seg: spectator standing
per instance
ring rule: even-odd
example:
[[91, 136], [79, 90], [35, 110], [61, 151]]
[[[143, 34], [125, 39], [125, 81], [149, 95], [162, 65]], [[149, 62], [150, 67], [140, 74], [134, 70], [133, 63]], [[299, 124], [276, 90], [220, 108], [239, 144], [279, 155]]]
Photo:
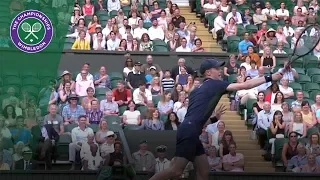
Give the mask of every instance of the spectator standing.
[[148, 146], [147, 141], [143, 140], [145, 141], [141, 141], [139, 147], [140, 147], [138, 151], [132, 154], [132, 155], [134, 162], [134, 167], [136, 171], [143, 171], [153, 173], [155, 170], [155, 165], [156, 161], [154, 155], [149, 151], [148, 150]]
[[88, 111], [87, 109], [86, 116], [87, 114], [89, 124], [100, 124], [101, 119], [103, 119], [103, 111], [101, 111], [99, 107], [99, 103], [97, 99], [90, 101], [91, 107]]
[[155, 162], [155, 173], [157, 173], [161, 171], [170, 167], [170, 165], [171, 161], [166, 158], [166, 153], [167, 147], [163, 145], [159, 145], [161, 146], [156, 147], [157, 154], [157, 158], [155, 160], [156, 164]]
[[75, 91], [77, 95], [81, 97], [81, 96], [85, 96], [89, 95], [87, 94], [87, 90], [89, 87], [93, 88], [94, 91], [94, 85], [93, 80], [91, 80], [87, 79], [88, 73], [87, 71], [83, 70], [81, 71], [81, 75], [82, 79], [81, 80], [76, 82]]
[[71, 170], [75, 170], [75, 164], [76, 156], [76, 152], [81, 150], [82, 144], [83, 144], [88, 141], [88, 135], [94, 133], [92, 129], [91, 128], [86, 126], [87, 119], [85, 115], [80, 115], [78, 118], [78, 123], [79, 121], [78, 127], [73, 128], [71, 134], [72, 143], [69, 144], [69, 160], [72, 164], [70, 171]]
[[214, 32], [215, 32], [217, 37], [216, 42], [220, 44], [223, 39], [224, 29], [227, 23], [226, 22], [223, 17], [223, 11], [219, 10], [218, 12], [218, 16], [214, 19]]
[[98, 0], [94, 5], [94, 7], [95, 13], [101, 11], [106, 11], [107, 9], [107, 1], [106, 3], [102, 1], [104, 0]]
[[136, 62], [134, 68], [134, 70], [132, 72], [128, 73], [127, 82], [127, 86], [131, 89], [135, 89], [139, 87], [140, 83], [145, 82], [146, 82], [145, 78], [145, 74], [142, 70], [142, 64], [140, 62]]
[[114, 101], [111, 99], [113, 99], [112, 95], [112, 91], [107, 91], [106, 94], [106, 99], [101, 101], [100, 104], [100, 109], [103, 113], [105, 115], [115, 115], [117, 116], [119, 112], [118, 104]]
[[64, 123], [65, 125], [77, 123], [77, 121], [80, 116], [84, 116], [86, 114], [85, 111], [82, 106], [78, 105], [79, 98], [75, 94], [71, 94], [73, 95], [70, 95], [68, 101], [68, 105], [67, 105], [63, 108], [62, 115], [63, 119], [64, 117]]

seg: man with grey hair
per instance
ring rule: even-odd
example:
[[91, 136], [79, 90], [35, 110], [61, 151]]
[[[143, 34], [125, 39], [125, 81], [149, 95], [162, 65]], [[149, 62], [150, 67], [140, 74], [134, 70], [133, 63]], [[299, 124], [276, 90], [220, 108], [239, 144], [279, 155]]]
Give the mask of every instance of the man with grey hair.
[[259, 142], [261, 149], [264, 149], [266, 144], [267, 136], [267, 132], [273, 119], [273, 114], [271, 110], [271, 106], [270, 102], [265, 102], [263, 106], [263, 110], [258, 113], [257, 123], [258, 129], [259, 138]]
[[[85, 159], [91, 152], [90, 149], [90, 145], [94, 144], [98, 145], [95, 140], [95, 136], [94, 133], [90, 133], [89, 135], [88, 133], [87, 140], [88, 138], [87, 142], [83, 143], [81, 149], [80, 154], [81, 160]], [[98, 152], [100, 152], [99, 150]]]
[[194, 73], [193, 69], [190, 67], [185, 65], [185, 59], [183, 58], [179, 58], [178, 63], [178, 65], [172, 68], [171, 73], [171, 77], [174, 79], [176, 79], [176, 76], [180, 74], [181, 72], [180, 68], [182, 67], [186, 68], [187, 73], [193, 75]]
[[302, 166], [307, 164], [308, 160], [306, 153], [306, 149], [304, 145], [301, 143], [300, 142], [297, 146], [297, 148], [298, 154], [292, 157], [288, 162], [287, 168], [286, 171], [291, 172], [300, 172], [300, 169]]

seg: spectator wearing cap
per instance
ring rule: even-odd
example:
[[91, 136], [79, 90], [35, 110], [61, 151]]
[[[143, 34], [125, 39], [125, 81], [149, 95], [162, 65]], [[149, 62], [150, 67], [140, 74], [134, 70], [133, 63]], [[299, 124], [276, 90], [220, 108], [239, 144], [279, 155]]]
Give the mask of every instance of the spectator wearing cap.
[[111, 99], [117, 103], [119, 107], [125, 105], [127, 105], [130, 100], [131, 102], [132, 97], [131, 95], [131, 91], [129, 89], [125, 88], [125, 82], [123, 80], [119, 80], [117, 84], [117, 87], [112, 90], [113, 98]]
[[84, 115], [80, 115], [78, 118], [78, 127], [73, 128], [71, 132], [71, 135], [72, 143], [69, 144], [69, 160], [72, 164], [70, 171], [71, 170], [75, 170], [75, 164], [76, 156], [76, 152], [81, 150], [82, 144], [83, 144], [88, 141], [88, 135], [90, 134], [94, 134], [93, 130], [89, 127], [86, 126], [87, 121], [87, 117]]
[[191, 52], [191, 50], [187, 45], [187, 39], [183, 37], [184, 38], [181, 38], [180, 42], [181, 46], [179, 46], [176, 50], [176, 52]]
[[69, 14], [67, 5], [63, 5], [60, 12], [58, 13], [57, 17], [58, 21], [58, 25], [60, 26], [69, 25], [69, 22], [71, 18], [70, 12]]
[[95, 87], [102, 88], [106, 88], [111, 89], [111, 81], [109, 76], [106, 72], [106, 70], [105, 66], [101, 66], [99, 70], [99, 74], [95, 75], [94, 77], [94, 81]]
[[100, 109], [103, 113], [105, 115], [118, 115], [119, 112], [118, 105], [115, 101], [113, 101], [112, 91], [107, 91], [106, 94], [106, 99], [101, 101], [100, 104]]
[[193, 72], [193, 69], [185, 64], [185, 60], [184, 58], [180, 58], [178, 61], [178, 62], [177, 66], [173, 67], [171, 71], [171, 76], [174, 80], [177, 76], [177, 75], [181, 74], [181, 68], [185, 68], [187, 72], [187, 74], [193, 74], [194, 70]]
[[56, 92], [55, 86], [56, 88], [56, 81], [54, 80], [50, 80], [48, 85], [40, 91], [39, 96], [40, 102], [39, 100], [39, 105], [40, 107], [44, 107], [51, 104], [55, 104], [57, 102], [59, 94]]
[[33, 164], [32, 156], [33, 154], [30, 148], [26, 146], [22, 148], [22, 158], [18, 161], [15, 162], [15, 170], [23, 170], [28, 171], [26, 170], [31, 170], [33, 169], [35, 164]]
[[87, 89], [90, 87], [94, 89], [95, 89], [93, 80], [88, 80], [87, 78], [88, 72], [84, 70], [82, 70], [81, 73], [81, 80], [76, 82], [75, 89], [76, 94], [79, 96], [87, 96]]
[[144, 82], [146, 81], [145, 78], [145, 73], [141, 71], [143, 69], [141, 69], [142, 64], [140, 62], [136, 62], [134, 66], [134, 67], [133, 71], [128, 73], [127, 80], [127, 85], [130, 89], [134, 89], [139, 87], [140, 82]]
[[101, 144], [100, 149], [101, 154], [102, 158], [107, 159], [105, 158], [110, 157], [109, 155], [115, 151], [114, 146], [115, 140], [117, 139], [117, 135], [112, 131], [109, 131], [106, 133], [105, 142]]
[[[81, 69], [81, 71], [84, 70], [88, 73], [87, 74], [86, 79], [88, 80], [92, 80], [94, 79], [92, 74], [90, 74], [89, 70], [90, 72], [90, 64], [88, 63], [84, 63]], [[81, 73], [82, 72], [78, 73], [76, 77], [76, 81], [80, 81], [82, 80], [82, 76]]]
[[136, 171], [143, 171], [153, 173], [155, 169], [155, 163], [156, 163], [154, 155], [149, 151], [148, 150], [148, 146], [147, 141], [144, 140], [140, 142], [139, 149], [138, 151], [132, 154], [132, 155], [134, 162], [134, 167]]
[[141, 40], [141, 38], [143, 34], [147, 34], [148, 32], [148, 30], [144, 28], [143, 27], [143, 19], [139, 19], [138, 22], [138, 27], [136, 27], [133, 31], [133, 38], [138, 39], [136, 40]]
[[163, 145], [159, 145], [161, 146], [156, 147], [157, 157], [155, 160], [156, 161], [155, 168], [155, 173], [157, 173], [170, 167], [170, 162], [171, 164], [170, 160], [167, 159], [166, 156], [167, 147]]
[[12, 154], [9, 150], [5, 149], [4, 150], [5, 145], [4, 142], [5, 144], [4, 138], [1, 138], [0, 141], [0, 156], [3, 156], [1, 157], [0, 157], [1, 161], [0, 162], [8, 164], [10, 168], [12, 165]]
[[140, 88], [138, 88], [133, 91], [133, 96], [132, 94], [133, 100], [137, 106], [145, 106], [150, 102], [152, 102], [152, 95], [150, 90], [145, 88], [147, 87], [146, 86], [144, 82], [140, 82], [139, 87]]
[[95, 171], [97, 170], [103, 166], [103, 161], [102, 157], [101, 157], [99, 152], [98, 145], [96, 144], [91, 144], [90, 147], [90, 154], [87, 154], [85, 158], [84, 158], [82, 162], [83, 164], [82, 170], [86, 170], [84, 171], [91, 170]]
[[161, 26], [158, 26], [158, 23], [157, 18], [151, 18], [152, 25], [148, 30], [148, 34], [151, 40], [164, 40], [164, 32]]
[[118, 0], [107, 0], [107, 9], [109, 13], [112, 11], [119, 11], [121, 8], [120, 1]]
[[180, 23], [182, 22], [186, 23], [186, 21], [184, 17], [180, 15], [180, 8], [179, 10], [178, 8], [174, 10], [173, 16], [171, 21], [176, 28], [179, 28]]
[[119, 46], [120, 42], [121, 41], [117, 38], [116, 37], [116, 33], [113, 31], [111, 31], [110, 34], [110, 38], [107, 42], [107, 50], [111, 51], [115, 51], [118, 46]]
[[73, 12], [73, 14], [70, 19], [71, 26], [76, 26], [74, 25], [78, 24], [78, 22], [81, 16], [80, 8], [78, 7], [74, 7]]
[[158, 77], [161, 79], [163, 79], [163, 73], [160, 66], [158, 64], [154, 64], [153, 61], [153, 57], [150, 55], [149, 54], [146, 58], [146, 64], [143, 64], [141, 68], [141, 71], [145, 73], [147, 76], [147, 74], [151, 74], [151, 69], [150, 69], [153, 65], [156, 69], [156, 72]]
[[64, 107], [62, 112], [62, 116], [64, 120], [64, 123], [65, 125], [77, 123], [77, 121], [80, 116], [84, 116], [86, 114], [85, 111], [82, 106], [78, 105], [78, 103], [79, 99], [77, 95], [73, 94], [71, 95], [70, 95], [68, 100], [69, 104]]
[[100, 109], [98, 100], [95, 99], [90, 102], [91, 104], [91, 109], [87, 110], [86, 114], [88, 118], [89, 124], [99, 124], [101, 120], [103, 117], [103, 113]]
[[152, 66], [148, 69], [150, 70], [150, 74], [146, 74], [145, 78], [147, 82], [147, 83], [149, 86], [152, 82], [154, 78], [158, 78], [157, 74], [157, 70], [155, 66]]

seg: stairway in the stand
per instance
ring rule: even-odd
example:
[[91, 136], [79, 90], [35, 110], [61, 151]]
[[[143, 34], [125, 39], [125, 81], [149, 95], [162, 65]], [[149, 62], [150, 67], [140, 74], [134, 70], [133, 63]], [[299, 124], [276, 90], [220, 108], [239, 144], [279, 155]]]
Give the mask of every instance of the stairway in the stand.
[[275, 168], [272, 167], [272, 163], [270, 162], [264, 161], [262, 154], [263, 154], [258, 144], [257, 140], [251, 140], [249, 139], [250, 133], [251, 130], [247, 128], [247, 127], [244, 120], [241, 120], [241, 117], [234, 111], [229, 111], [230, 102], [226, 94], [221, 99], [219, 103], [220, 104], [225, 104], [228, 109], [228, 111], [223, 115], [221, 119], [225, 122], [226, 126], [226, 129], [231, 131], [233, 134], [234, 139], [237, 145], [237, 152], [241, 153], [244, 155], [245, 161], [245, 172], [275, 172]]
[[200, 18], [196, 17], [196, 14], [191, 12], [190, 11], [190, 7], [188, 6], [184, 6], [182, 7], [178, 7], [180, 8], [180, 12], [183, 17], [185, 17], [187, 25], [192, 22], [195, 22], [197, 26], [197, 31], [196, 33], [197, 37], [201, 39], [203, 44], [203, 48], [204, 48], [206, 52], [216, 52], [220, 53], [224, 51], [222, 51], [220, 46], [216, 44], [216, 42], [212, 37], [212, 33], [211, 35], [208, 31], [208, 28], [205, 28], [203, 24], [200, 22]]

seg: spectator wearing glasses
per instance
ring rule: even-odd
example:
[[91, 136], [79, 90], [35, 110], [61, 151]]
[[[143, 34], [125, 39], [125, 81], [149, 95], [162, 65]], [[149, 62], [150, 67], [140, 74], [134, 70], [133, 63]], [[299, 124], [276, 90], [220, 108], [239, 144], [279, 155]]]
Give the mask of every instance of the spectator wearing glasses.
[[273, 114], [271, 111], [271, 106], [269, 102], [264, 102], [263, 109], [263, 110], [258, 113], [258, 118], [257, 122], [258, 128], [259, 142], [261, 150], [266, 148], [267, 134], [268, 128], [269, 128], [273, 118]]
[[117, 139], [117, 135], [112, 131], [108, 131], [106, 134], [106, 135], [104, 143], [101, 144], [100, 149], [101, 154], [102, 158], [107, 159], [105, 158], [109, 158], [111, 153], [113, 153], [115, 151], [114, 146], [115, 140]]
[[68, 100], [69, 104], [64, 107], [62, 112], [62, 116], [64, 119], [64, 123], [65, 125], [77, 123], [79, 117], [84, 116], [86, 115], [85, 111], [82, 106], [78, 105], [78, 101], [79, 99], [77, 95], [73, 94], [71, 95], [70, 95]]
[[290, 159], [298, 154], [297, 148], [298, 144], [297, 139], [298, 136], [296, 132], [290, 132], [288, 136], [289, 137], [289, 141], [285, 144], [283, 145], [282, 154], [281, 158], [285, 167], [287, 167]]
[[76, 156], [76, 152], [81, 150], [82, 144], [83, 144], [88, 141], [88, 135], [90, 134], [94, 134], [93, 130], [89, 127], [86, 126], [87, 118], [85, 115], [80, 115], [78, 118], [78, 127], [73, 128], [71, 134], [72, 143], [69, 144], [69, 160], [72, 164], [70, 171], [71, 170], [75, 170], [75, 164]]
[[181, 47], [180, 45], [177, 49], [176, 47], [176, 52], [191, 52], [191, 50], [187, 45], [187, 40], [184, 36], [183, 39], [182, 37], [180, 41]]

